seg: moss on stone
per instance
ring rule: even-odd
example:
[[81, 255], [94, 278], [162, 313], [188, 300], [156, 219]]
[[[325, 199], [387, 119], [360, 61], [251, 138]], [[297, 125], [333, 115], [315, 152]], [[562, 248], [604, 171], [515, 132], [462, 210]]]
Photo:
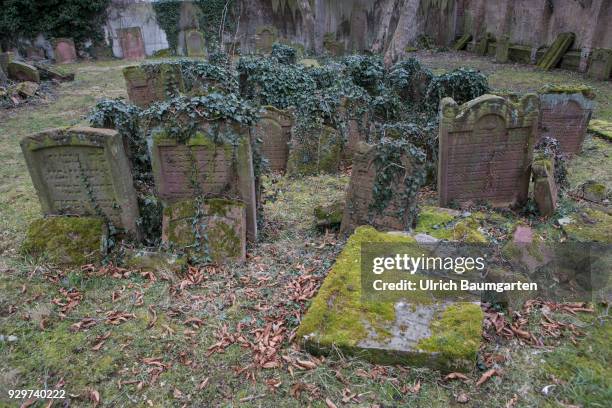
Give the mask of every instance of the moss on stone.
[[432, 321], [430, 328], [432, 333], [430, 337], [420, 340], [417, 346], [422, 350], [434, 353], [439, 353], [444, 357], [451, 359], [463, 359], [473, 361], [479, 349], [482, 330], [482, 323], [484, 315], [481, 309], [480, 305], [472, 303], [457, 303], [449, 306]]
[[612, 141], [612, 123], [604, 120], [590, 120], [588, 130], [603, 138], [609, 141]]
[[462, 241], [470, 243], [485, 243], [489, 241], [486, 238], [478, 229], [480, 226], [480, 220], [481, 216], [477, 213], [465, 218], [458, 218], [458, 216], [452, 214], [451, 210], [446, 210], [435, 207], [425, 207], [420, 211], [415, 230], [416, 233], [425, 233], [439, 239], [458, 241]]
[[573, 222], [562, 227], [570, 239], [581, 242], [602, 242], [607, 243], [612, 242], [612, 216], [602, 211], [594, 209], [586, 208], [584, 211], [584, 217], [578, 213], [572, 216]]
[[26, 238], [21, 247], [22, 253], [36, 257], [45, 257], [53, 263], [65, 265], [80, 265], [100, 262], [103, 256], [105, 239], [107, 238], [106, 225], [102, 219], [93, 217], [79, 217], [55, 216], [36, 220], [29, 225]]
[[595, 99], [595, 89], [587, 85], [563, 84], [550, 84], [541, 88], [537, 93], [544, 94], [576, 94], [578, 93], [589, 99]]
[[354, 347], [367, 336], [368, 332], [363, 322], [364, 320], [375, 330], [380, 331], [385, 330], [387, 325], [393, 322], [395, 318], [395, 311], [393, 302], [361, 302], [361, 242], [412, 243], [416, 241], [409, 237], [381, 233], [370, 227], [359, 227], [349, 239], [344, 249], [337, 259], [335, 264], [329, 273], [298, 329], [297, 338], [302, 339], [314, 335], [317, 342], [329, 346], [333, 344], [340, 347]]

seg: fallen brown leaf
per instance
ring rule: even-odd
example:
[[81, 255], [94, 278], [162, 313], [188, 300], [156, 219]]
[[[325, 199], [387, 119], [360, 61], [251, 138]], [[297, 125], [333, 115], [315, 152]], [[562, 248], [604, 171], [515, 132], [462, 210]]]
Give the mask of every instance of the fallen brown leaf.
[[476, 383], [476, 387], [481, 385], [492, 377], [496, 375], [500, 375], [500, 372], [496, 369], [490, 369], [484, 373], [479, 379]]

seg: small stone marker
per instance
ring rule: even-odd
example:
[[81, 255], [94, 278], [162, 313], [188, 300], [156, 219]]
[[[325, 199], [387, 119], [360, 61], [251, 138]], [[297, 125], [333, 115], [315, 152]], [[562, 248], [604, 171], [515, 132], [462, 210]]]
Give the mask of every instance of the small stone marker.
[[6, 73], [8, 73], [8, 64], [14, 60], [14, 56], [12, 52], [2, 52], [4, 53], [0, 53], [0, 70], [2, 70]]
[[592, 54], [591, 63], [588, 72], [588, 76], [594, 79], [601, 80], [609, 80], [612, 72], [612, 50], [599, 48], [594, 50]]
[[20, 250], [25, 254], [35, 257], [43, 256], [53, 263], [61, 265], [82, 265], [100, 262], [107, 251], [106, 242], [108, 238], [108, 227], [102, 218], [91, 217], [52, 216], [36, 220], [29, 225], [26, 237]]
[[562, 152], [572, 155], [580, 153], [592, 113], [595, 106], [594, 97], [589, 87], [549, 87], [540, 91], [540, 101], [541, 105], [539, 138], [546, 136], [556, 138], [560, 144]]
[[[189, 199], [172, 204], [164, 208], [164, 213], [162, 229], [162, 241], [168, 244], [177, 245], [190, 251], [196, 251], [201, 255], [208, 255], [214, 262], [221, 263], [228, 259], [239, 261], [246, 261], [246, 206], [241, 202], [222, 199], [215, 199], [203, 200], [201, 204], [196, 200]], [[201, 241], [196, 239], [196, 231], [198, 236], [204, 237]]]
[[123, 74], [126, 82], [127, 90], [130, 102], [140, 107], [148, 107], [152, 102], [161, 101], [176, 96], [184, 91], [185, 87], [180, 65], [175, 63], [151, 63], [138, 66], [127, 67], [123, 69]]
[[490, 43], [494, 41], [494, 36], [490, 33], [486, 33], [486, 34], [476, 45], [476, 50], [475, 48], [476, 53], [482, 56], [483, 56], [487, 55], [489, 44]]
[[140, 60], [146, 57], [144, 42], [140, 27], [130, 27], [128, 28], [117, 29], [117, 33], [124, 59], [129, 60]]
[[293, 118], [291, 113], [277, 109], [271, 106], [265, 106], [260, 120], [254, 127], [253, 136], [262, 142], [261, 149], [261, 153], [268, 162], [269, 168], [274, 171], [285, 171], [287, 167], [287, 163], [289, 151], [289, 144], [291, 136], [291, 129], [293, 125]]
[[9, 78], [17, 81], [21, 81], [40, 82], [40, 76], [38, 70], [34, 67], [28, 64], [21, 62], [17, 61], [13, 61], [8, 64], [7, 69], [7, 73]]
[[556, 67], [559, 63], [564, 54], [567, 52], [574, 42], [575, 38], [575, 34], [570, 32], [559, 34], [554, 42], [544, 55], [538, 62], [537, 66], [545, 70], [549, 70]]
[[324, 124], [321, 129], [312, 131], [319, 137], [312, 137], [302, 138], [293, 136], [291, 140], [289, 158], [287, 168], [288, 173], [292, 175], [312, 175], [322, 173], [336, 173], [339, 169], [343, 146], [343, 139], [341, 133], [337, 130]]
[[509, 59], [510, 41], [509, 36], [503, 34], [497, 42], [496, 46], [496, 50], [495, 56], [496, 62], [501, 63], [507, 63]]
[[386, 208], [380, 211], [371, 207], [375, 205], [373, 189], [375, 185], [377, 169], [375, 162], [377, 146], [367, 144], [362, 142], [358, 144], [353, 161], [353, 166], [350, 183], [347, 192], [346, 200], [340, 233], [350, 233], [357, 227], [363, 225], [370, 225], [381, 231], [405, 231], [411, 229], [416, 201], [415, 197], [404, 197], [404, 179], [411, 176], [414, 167], [409, 157], [402, 157], [403, 174], [386, 187], [394, 193]]
[[54, 54], [56, 63], [61, 64], [72, 63], [76, 62], [77, 58], [76, 50], [75, 45], [73, 40], [69, 38], [58, 38], [53, 41]]
[[256, 53], [269, 54], [272, 50], [272, 45], [277, 41], [278, 33], [277, 28], [270, 26], [264, 26], [258, 28], [256, 32], [255, 43]]
[[130, 168], [121, 137], [115, 130], [82, 127], [73, 127], [48, 130], [23, 138], [20, 144], [35, 188], [45, 215], [71, 215], [99, 217], [138, 238], [139, 234], [136, 222], [139, 216], [138, 206]]
[[549, 217], [553, 215], [556, 209], [558, 192], [554, 176], [554, 161], [542, 154], [538, 154], [534, 159], [532, 166], [532, 171], [534, 183], [534, 199], [541, 215], [545, 217]]
[[185, 40], [187, 51], [187, 55], [190, 57], [205, 57], [205, 44], [204, 35], [200, 31], [196, 30], [188, 30], [185, 35]]
[[453, 49], [457, 51], [464, 50], [467, 46], [467, 45], [472, 39], [472, 35], [468, 33], [469, 34], [465, 34], [458, 40], [457, 41], [453, 47]]
[[482, 200], [489, 202], [496, 206], [514, 205], [524, 203], [527, 199], [530, 176], [530, 169], [537, 130], [539, 110], [539, 101], [537, 95], [529, 94], [521, 98], [516, 104], [498, 96], [484, 95], [459, 107], [452, 98], [443, 98], [440, 107], [438, 187], [440, 207], [448, 207], [452, 201], [460, 202]]
[[[232, 200], [239, 200], [246, 205], [247, 232], [249, 240], [255, 240], [257, 236], [255, 181], [252, 158], [252, 153], [248, 129], [234, 128], [242, 137], [233, 145], [229, 143], [214, 142], [211, 136], [214, 132], [210, 123], [205, 123], [200, 130], [185, 143], [180, 143], [160, 132], [153, 130], [152, 153], [153, 172], [159, 196], [167, 206], [185, 199], [194, 199], [198, 197], [225, 198]], [[227, 131], [232, 125], [222, 124], [219, 132]]]

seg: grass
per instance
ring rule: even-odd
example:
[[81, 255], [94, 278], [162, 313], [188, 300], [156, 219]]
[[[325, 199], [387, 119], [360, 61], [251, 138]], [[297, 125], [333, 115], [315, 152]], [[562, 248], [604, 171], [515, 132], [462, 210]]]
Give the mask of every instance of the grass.
[[[102, 406], [233, 406], [324, 407], [326, 397], [341, 407], [344, 389], [358, 395], [360, 405], [443, 407], [454, 405], [458, 394], [465, 393], [471, 398], [466, 406], [503, 406], [517, 394], [517, 407], [574, 405], [597, 406], [609, 401], [609, 322], [600, 328], [584, 316], [586, 337], [575, 346], [565, 337], [558, 341], [560, 348], [537, 349], [506, 340], [487, 345], [486, 351], [506, 354], [511, 357], [503, 367], [504, 376], [494, 378], [478, 388], [474, 382], [482, 373], [475, 367], [470, 382], [444, 382], [438, 372], [426, 369], [375, 366], [337, 353], [319, 362], [313, 370], [303, 370], [281, 361], [280, 368], [253, 370], [253, 352], [235, 343], [209, 355], [208, 348], [216, 344], [225, 326], [230, 334], [241, 334], [251, 342], [257, 341], [254, 331], [263, 328], [269, 321], [282, 322], [287, 331], [278, 353], [294, 360], [314, 360], [287, 340], [310, 302], [291, 298], [296, 282], [309, 274], [319, 285], [345, 243], [342, 238], [315, 232], [313, 207], [343, 199], [348, 176], [320, 176], [294, 180], [274, 175], [264, 180], [267, 198], [262, 241], [250, 248], [248, 264], [207, 270], [201, 284], [180, 289], [186, 272], [155, 271], [155, 282], [135, 272], [124, 278], [84, 273], [77, 269], [56, 270], [43, 263], [22, 258], [17, 254], [28, 224], [39, 215], [40, 207], [17, 142], [25, 135], [50, 127], [84, 123], [84, 116], [98, 98], [126, 96], [119, 61], [72, 64], [77, 80], [59, 85], [55, 99], [44, 104], [0, 112], [0, 324], [0, 334], [18, 336], [15, 342], [0, 342], [0, 406], [14, 406], [15, 401], [6, 400], [8, 389], [50, 388], [61, 381], [74, 406], [92, 406], [90, 390], [99, 391]], [[528, 67], [500, 66], [481, 58], [444, 54], [425, 57], [427, 63], [445, 69], [468, 64], [490, 73], [492, 86], [521, 90], [535, 89], [547, 82], [582, 82], [582, 75], [560, 71], [541, 73]], [[584, 153], [573, 160], [570, 170], [573, 185], [593, 177], [610, 184], [610, 144], [597, 138], [587, 140]], [[596, 117], [611, 119], [611, 83], [583, 81], [596, 86], [599, 104]], [[82, 301], [72, 309], [62, 313], [66, 290], [72, 289], [82, 294]], [[117, 326], [106, 322], [106, 314], [117, 310], [133, 316]], [[543, 396], [540, 389], [550, 383], [550, 374], [563, 381], [551, 398]], [[86, 318], [96, 319], [97, 324], [86, 330], [71, 332], [70, 327]], [[196, 327], [187, 323], [191, 317], [203, 321]], [[147, 359], [156, 359], [164, 368], [160, 371]], [[107, 333], [111, 333], [98, 350], [93, 349]], [[418, 393], [408, 391], [418, 382], [422, 385]], [[200, 385], [208, 377], [208, 385], [200, 389]]]

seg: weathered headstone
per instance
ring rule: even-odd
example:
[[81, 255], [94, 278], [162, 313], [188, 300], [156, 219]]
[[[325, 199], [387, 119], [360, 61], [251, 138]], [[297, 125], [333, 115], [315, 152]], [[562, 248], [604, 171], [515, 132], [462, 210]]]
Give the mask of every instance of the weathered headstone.
[[[208, 255], [213, 261], [221, 263], [228, 259], [239, 261], [246, 261], [246, 207], [243, 202], [221, 199], [208, 199], [201, 202], [194, 200], [186, 200], [171, 204], [165, 208], [162, 227], [162, 242], [178, 246], [205, 256]], [[196, 236], [204, 238], [199, 241]]]
[[9, 78], [17, 81], [21, 81], [40, 82], [40, 76], [38, 70], [34, 67], [28, 64], [21, 62], [17, 61], [13, 61], [8, 64], [7, 73]]
[[572, 155], [580, 153], [594, 107], [594, 96], [589, 88], [571, 87], [566, 88], [558, 87], [548, 87], [540, 91], [540, 101], [541, 105], [540, 118], [540, 139], [546, 136], [558, 139], [562, 152]]
[[508, 35], [502, 35], [497, 42], [496, 47], [495, 60], [499, 63], [507, 63], [509, 59], [510, 40]]
[[8, 73], [8, 64], [14, 60], [14, 56], [12, 52], [2, 52], [4, 53], [0, 53], [0, 69], [2, 70], [6, 73]]
[[35, 188], [45, 215], [69, 215], [101, 217], [119, 229], [139, 237], [137, 222], [139, 211], [130, 168], [121, 137], [115, 130], [81, 127], [72, 127], [47, 130], [21, 139], [21, 147]]
[[272, 50], [272, 45], [277, 41], [278, 33], [277, 29], [272, 26], [263, 26], [258, 28], [256, 32], [255, 43], [256, 52], [258, 53], [269, 54]]
[[534, 185], [534, 199], [541, 215], [545, 217], [548, 217], [553, 215], [555, 211], [557, 202], [557, 196], [558, 192], [554, 175], [554, 161], [550, 158], [542, 154], [538, 154], [534, 159], [532, 166], [532, 170]]
[[343, 98], [339, 110], [340, 115], [343, 116], [346, 123], [346, 144], [343, 150], [342, 158], [350, 161], [355, 153], [357, 146], [360, 142], [366, 142], [368, 137], [369, 127], [369, 116], [367, 107], [363, 106], [359, 100]]
[[291, 113], [277, 109], [271, 106], [266, 106], [259, 121], [254, 128], [253, 136], [261, 141], [261, 153], [266, 160], [267, 158], [269, 168], [274, 171], [285, 171], [287, 167], [287, 163], [289, 151], [289, 144], [291, 136], [291, 129], [293, 125], [293, 118]]
[[599, 49], [595, 49], [592, 54], [590, 66], [588, 72], [589, 77], [600, 80], [607, 80], [610, 78], [612, 71], [612, 49]]
[[413, 197], [406, 197], [404, 181], [412, 175], [414, 169], [410, 158], [406, 156], [402, 157], [401, 164], [403, 171], [386, 187], [393, 195], [384, 209], [377, 208], [374, 193], [377, 170], [375, 162], [377, 146], [359, 142], [353, 160], [353, 165], [350, 183], [347, 191], [346, 200], [340, 232], [345, 233], [350, 233], [357, 227], [363, 225], [370, 225], [381, 231], [405, 231], [411, 228], [413, 223], [414, 211], [416, 204], [416, 191]]
[[324, 124], [320, 129], [313, 130], [311, 135], [293, 135], [291, 140], [289, 157], [287, 167], [288, 173], [292, 175], [312, 175], [322, 173], [336, 173], [339, 169], [344, 143], [341, 133], [337, 130]]
[[53, 41], [53, 47], [54, 51], [55, 61], [59, 64], [71, 63], [76, 62], [77, 58], [76, 50], [75, 45], [73, 40], [69, 38], [58, 38]]
[[476, 48], [475, 49], [476, 53], [482, 56], [488, 55], [487, 54], [489, 48], [489, 44], [494, 41], [493, 35], [490, 33], [486, 33], [486, 35], [476, 44]]
[[188, 57], [201, 57], [205, 56], [205, 44], [204, 35], [200, 31], [196, 30], [190, 30], [185, 33], [185, 41], [187, 52]]
[[219, 133], [234, 132], [242, 136], [234, 143], [213, 140], [215, 124], [203, 123], [197, 133], [184, 143], [169, 137], [162, 131], [153, 130], [152, 153], [153, 173], [158, 194], [166, 206], [187, 199], [194, 199], [198, 197], [223, 198], [242, 201], [246, 207], [247, 231], [249, 240], [255, 240], [257, 236], [255, 181], [250, 140], [247, 129], [227, 123], [219, 124]]
[[526, 202], [530, 177], [530, 169], [537, 130], [539, 110], [539, 101], [537, 95], [529, 94], [520, 99], [516, 104], [498, 96], [484, 95], [459, 107], [452, 98], [443, 98], [440, 107], [438, 188], [440, 206], [446, 207], [453, 201], [462, 202], [483, 200], [498, 206], [514, 205]]
[[464, 50], [467, 46], [467, 44], [471, 41], [472, 37], [472, 35], [468, 33], [469, 34], [465, 34], [458, 40], [457, 41], [453, 47], [453, 49], [457, 51]]
[[180, 64], [163, 63], [157, 63], [145, 64], [124, 68], [123, 73], [126, 83], [128, 95], [131, 102], [136, 105], [142, 107], [146, 107], [154, 102], [164, 100], [184, 92], [184, 84]]
[[144, 42], [140, 27], [131, 27], [125, 28], [117, 29], [117, 33], [124, 59], [129, 60], [137, 60], [144, 59], [146, 56]]
[[545, 70], [549, 70], [557, 66], [565, 53], [567, 52], [574, 42], [575, 38], [575, 34], [570, 32], [559, 34], [554, 42], [544, 55], [538, 62], [538, 67]]
[[345, 54], [345, 46], [343, 42], [337, 40], [334, 33], [328, 33], [324, 35], [323, 46], [326, 51], [332, 56], [341, 56]]

